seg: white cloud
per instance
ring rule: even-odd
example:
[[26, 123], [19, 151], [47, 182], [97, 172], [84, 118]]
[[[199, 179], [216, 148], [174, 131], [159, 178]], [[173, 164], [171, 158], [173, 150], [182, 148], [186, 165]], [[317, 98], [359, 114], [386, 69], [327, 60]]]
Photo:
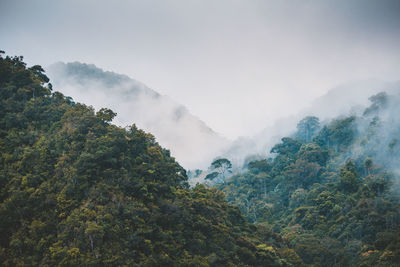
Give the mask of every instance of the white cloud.
[[397, 80], [400, 75], [400, 1], [343, 0], [339, 1], [310, 0], [306, 1], [179, 1], [175, 0], [161, 1], [150, 0], [144, 1], [16, 1], [6, 0], [1, 2], [0, 15], [2, 49], [11, 54], [25, 55], [28, 63], [47, 65], [57, 61], [93, 63], [105, 69], [127, 74], [188, 107], [191, 112], [202, 119], [215, 130], [231, 138], [256, 132], [279, 117], [292, 115], [308, 105], [312, 99], [324, 94], [328, 89], [347, 81], [374, 78], [386, 80]]

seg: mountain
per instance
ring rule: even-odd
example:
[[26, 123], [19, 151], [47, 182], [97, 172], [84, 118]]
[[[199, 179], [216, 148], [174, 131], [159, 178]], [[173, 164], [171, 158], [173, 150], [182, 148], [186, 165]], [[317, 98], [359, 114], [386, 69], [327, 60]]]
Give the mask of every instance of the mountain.
[[295, 133], [297, 123], [303, 118], [309, 116], [316, 116], [323, 122], [328, 122], [334, 118], [341, 116], [360, 115], [369, 103], [369, 97], [382, 91], [394, 95], [400, 94], [400, 81], [390, 82], [386, 82], [374, 79], [362, 81], [356, 81], [340, 85], [329, 90], [323, 95], [311, 102], [310, 106], [291, 116], [280, 118], [273, 122], [260, 132], [253, 135], [254, 136], [241, 137], [235, 140], [222, 152], [220, 156], [228, 158], [238, 167], [240, 168], [252, 158], [263, 158], [271, 154], [269, 152], [274, 145], [279, 142], [282, 137], [291, 135]]
[[153, 136], [136, 127], [122, 128], [110, 123], [116, 114], [111, 109], [103, 108], [97, 111], [56, 91], [52, 92], [52, 87], [42, 68], [36, 65], [28, 68], [21, 57], [4, 57], [0, 54], [0, 266], [290, 266], [292, 251], [279, 236], [262, 226], [253, 225], [244, 219], [237, 207], [227, 204], [221, 191], [200, 186], [188, 189], [186, 172], [170, 155], [169, 151], [160, 147]]
[[[0, 266], [283, 266], [378, 266], [387, 267], [398, 266], [400, 261], [400, 133], [400, 94], [396, 85], [386, 92], [376, 92], [368, 98], [369, 104], [363, 108], [353, 109], [350, 113], [322, 121], [313, 115], [300, 119], [295, 131], [272, 146], [269, 156], [248, 158], [244, 168], [229, 177], [222, 172], [223, 166], [215, 165], [215, 175], [207, 176], [214, 181], [213, 187], [198, 185], [190, 189], [186, 172], [166, 149], [162, 148], [153, 136], [134, 125], [122, 128], [111, 123], [117, 114], [110, 109], [101, 107], [98, 111], [56, 91], [40, 66], [27, 67], [22, 57], [4, 57], [0, 51]], [[228, 159], [218, 159], [220, 163], [230, 167]], [[197, 176], [206, 175], [200, 170], [195, 170]]]
[[52, 65], [47, 68], [48, 75], [51, 79], [54, 86], [63, 93], [72, 97], [76, 100], [93, 106], [97, 109], [104, 107], [110, 108], [118, 114], [113, 122], [124, 127], [134, 123], [139, 127], [154, 134], [159, 143], [170, 150], [172, 155], [186, 168], [194, 168], [205, 167], [229, 142], [211, 129], [202, 121], [193, 115], [183, 106], [149, 88], [145, 85], [126, 76], [102, 70], [94, 65], [90, 65], [77, 62], [71, 63], [63, 63], [59, 62]]
[[383, 91], [389, 94], [396, 94], [400, 93], [400, 81], [396, 81], [390, 82], [373, 79], [370, 80], [356, 81], [343, 84], [329, 90], [328, 92], [314, 100], [308, 108], [300, 112], [299, 116], [303, 117], [311, 115], [317, 116], [322, 120], [331, 119], [341, 115], [347, 115], [352, 114], [356, 115], [362, 113], [364, 109], [369, 103], [369, 97]]
[[[261, 224], [266, 224], [274, 231], [282, 235], [294, 249], [295, 252], [307, 266], [398, 266], [400, 259], [400, 149], [399, 137], [400, 133], [400, 86], [390, 86], [388, 92], [380, 92], [369, 97], [369, 105], [354, 112], [321, 122], [317, 117], [309, 116], [301, 120], [298, 124], [297, 130], [271, 147], [269, 156], [260, 157], [247, 163], [245, 169], [215, 186], [224, 192], [229, 203], [239, 206], [248, 220]], [[328, 93], [332, 106], [337, 107], [332, 93]], [[360, 99], [353, 102], [364, 101], [364, 95], [360, 94]]]

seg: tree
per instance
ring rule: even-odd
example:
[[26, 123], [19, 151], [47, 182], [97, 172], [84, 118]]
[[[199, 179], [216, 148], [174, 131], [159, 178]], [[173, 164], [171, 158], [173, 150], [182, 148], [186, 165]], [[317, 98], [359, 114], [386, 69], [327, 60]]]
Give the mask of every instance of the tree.
[[110, 122], [114, 119], [113, 118], [118, 114], [107, 108], [101, 108], [96, 114], [97, 117], [101, 119], [105, 122]]
[[[3, 58], [0, 51], [0, 261], [0, 266], [207, 266], [281, 266], [280, 256], [259, 246], [263, 241], [254, 233], [255, 226], [249, 224], [237, 208], [226, 203], [223, 192], [203, 186], [188, 189], [186, 172], [170, 155], [169, 151], [160, 147], [152, 135], [139, 129], [133, 124], [128, 130], [109, 123], [115, 115], [110, 109], [102, 109], [96, 114], [93, 108], [77, 103], [59, 93], [52, 93], [44, 85], [41, 66], [28, 69], [21, 58]], [[225, 160], [214, 162], [214, 167], [224, 175], [230, 170], [231, 164]]]
[[309, 162], [315, 162], [322, 166], [324, 166], [328, 160], [329, 156], [328, 150], [325, 149], [320, 147], [320, 146], [315, 143], [309, 143], [301, 146], [301, 147], [297, 154], [297, 157], [305, 160]]
[[314, 183], [318, 181], [320, 171], [322, 167], [317, 163], [313, 162], [309, 162], [300, 158], [296, 160], [296, 162], [291, 164], [284, 173], [288, 176], [292, 185], [297, 187], [299, 186], [307, 188]]
[[381, 92], [377, 94], [370, 97], [369, 100], [370, 100], [372, 104], [367, 108], [365, 110], [363, 114], [365, 116], [374, 115], [378, 114], [380, 110], [386, 108], [388, 104], [388, 96], [386, 92]]
[[264, 172], [267, 173], [269, 172], [271, 168], [271, 164], [265, 159], [263, 160], [258, 160], [252, 161], [247, 164], [247, 168], [248, 168], [250, 172], [252, 172], [256, 174], [260, 172]]
[[45, 72], [44, 70], [41, 66], [37, 65], [35, 65], [29, 68], [29, 69], [33, 74], [35, 77], [39, 79], [41, 83], [45, 83], [49, 82], [49, 78], [43, 73]]
[[339, 189], [343, 190], [343, 191], [348, 193], [352, 193], [357, 191], [359, 186], [359, 183], [355, 166], [353, 162], [349, 160], [350, 161], [347, 161], [345, 165], [340, 171]]
[[[224, 158], [220, 158], [215, 160], [211, 163], [210, 169], [214, 171], [214, 172], [208, 175], [207, 176], [206, 178], [212, 180], [213, 180], [218, 177], [221, 182], [224, 183], [226, 179], [226, 175], [229, 173], [231, 173], [232, 165], [230, 161], [228, 159]], [[217, 173], [217, 175], [213, 174], [213, 173]]]
[[320, 123], [318, 118], [314, 116], [308, 116], [304, 118], [297, 124], [297, 130], [296, 137], [305, 142], [311, 142], [312, 138], [316, 135], [320, 128]]
[[323, 128], [315, 139], [315, 142], [322, 147], [324, 146], [328, 148], [334, 148], [336, 152], [342, 152], [348, 149], [354, 140], [356, 136], [357, 131], [356, 126], [356, 116], [350, 116], [350, 117], [333, 120], [329, 125], [323, 127]]
[[272, 148], [270, 152], [273, 153], [277, 153], [277, 154], [281, 155], [290, 156], [288, 157], [294, 156], [295, 152], [296, 154], [300, 148], [302, 144], [297, 140], [292, 138], [286, 137], [285, 137], [280, 140], [283, 142], [276, 145]]
[[211, 181], [215, 179], [215, 178], [219, 176], [219, 173], [217, 172], [211, 172], [213, 173], [209, 173], [205, 178], [207, 180], [211, 180]]

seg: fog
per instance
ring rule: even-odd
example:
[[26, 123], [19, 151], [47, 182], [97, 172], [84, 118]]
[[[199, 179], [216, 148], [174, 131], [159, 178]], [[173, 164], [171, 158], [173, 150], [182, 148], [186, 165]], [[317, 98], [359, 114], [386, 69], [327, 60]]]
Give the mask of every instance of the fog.
[[[376, 80], [366, 80], [343, 84], [331, 89], [321, 97], [314, 99], [310, 105], [291, 116], [278, 118], [275, 122], [254, 135], [238, 138], [227, 149], [222, 151], [220, 156], [226, 157], [230, 159], [238, 169], [242, 168], [248, 158], [263, 158], [271, 156], [270, 150], [275, 144], [279, 143], [281, 138], [287, 136], [292, 136], [296, 131], [297, 123], [303, 118], [307, 116], [313, 116], [318, 117], [323, 124], [327, 124], [338, 117], [349, 116], [362, 116], [365, 109], [370, 103], [369, 97], [380, 92], [386, 92], [390, 95], [396, 95], [400, 93], [400, 81], [394, 82], [387, 82]], [[393, 113], [392, 116], [398, 113], [393, 109], [385, 111], [389, 114]], [[365, 133], [360, 130], [360, 134]]]
[[[252, 161], [275, 157], [276, 155], [270, 152], [272, 147], [280, 143], [283, 137], [299, 138], [297, 126], [300, 120], [311, 115], [317, 117], [321, 123], [319, 129], [315, 133], [317, 137], [324, 126], [328, 126], [335, 121], [351, 117], [355, 118], [352, 124], [353, 139], [351, 145], [339, 153], [332, 153], [330, 160], [337, 168], [344, 165], [347, 160], [351, 160], [362, 167], [365, 176], [384, 170], [396, 175], [396, 181], [399, 182], [398, 175], [400, 175], [400, 120], [398, 116], [400, 112], [400, 81], [394, 82], [385, 82], [373, 80], [348, 83], [330, 90], [323, 96], [315, 100], [312, 105], [293, 116], [280, 119], [272, 126], [253, 136], [237, 138], [227, 149], [223, 150], [217, 158], [228, 158], [233, 164], [231, 175], [247, 171], [247, 164]], [[194, 172], [190, 173], [190, 185], [201, 183], [213, 184], [218, 182], [206, 180], [206, 175], [214, 171], [209, 167], [197, 176]], [[363, 166], [368, 158], [372, 160], [372, 166], [368, 172]], [[331, 152], [335, 151], [335, 147], [331, 147]]]
[[372, 159], [374, 163], [373, 169], [384, 168], [400, 176], [400, 142], [399, 138], [400, 134], [400, 119], [398, 115], [400, 111], [400, 84], [398, 84], [397, 89], [391, 90], [386, 90], [375, 95], [370, 98], [371, 105], [363, 111], [363, 116], [359, 117], [357, 121], [357, 136], [359, 140], [349, 151], [349, 154], [344, 156], [363, 162], [368, 158]]
[[59, 62], [48, 67], [47, 74], [51, 79], [54, 89], [74, 98], [74, 101], [93, 106], [97, 111], [104, 106], [111, 109], [118, 114], [112, 122], [123, 127], [135, 124], [140, 128], [154, 135], [157, 141], [165, 148], [169, 149], [174, 157], [186, 168], [205, 168], [213, 158], [221, 152], [228, 144], [228, 140], [217, 134], [198, 118], [189, 113], [185, 107], [166, 96], [161, 95], [141, 83], [126, 76], [104, 71], [96, 66], [76, 62], [67, 64]]
[[303, 116], [314, 115], [325, 121], [342, 114], [359, 113], [368, 102], [368, 96], [394, 86], [400, 75], [400, 1], [394, 0], [381, 1], [369, 0], [244, 1], [240, 0], [202, 1], [155, 0], [139, 1], [98, 1], [2, 0], [0, 4], [0, 23], [1, 49], [10, 55], [23, 55], [28, 64], [40, 64], [45, 67], [58, 61], [94, 64], [102, 69], [127, 76], [103, 74], [109, 78], [118, 77], [110, 83], [96, 76], [79, 82], [64, 75], [51, 77], [55, 83], [55, 89], [97, 108], [110, 107], [119, 114], [114, 123], [123, 126], [133, 123], [154, 134], [161, 145], [169, 149], [182, 165], [188, 168], [203, 168], [216, 156], [227, 156], [239, 167], [248, 156], [266, 156], [271, 146], [296, 129], [296, 124]]
[[176, 102], [185, 105], [190, 113], [201, 119], [215, 131], [233, 140], [238, 137], [255, 135], [267, 126], [272, 127], [279, 118], [294, 116], [312, 104], [313, 100], [323, 95], [331, 88], [353, 81], [375, 79], [386, 81], [398, 80], [400, 71], [400, 2], [396, 0], [379, 1], [363, 0], [249, 1], [234, 0], [208, 1], [149, 0], [143, 1], [98, 1], [2, 0], [0, 4], [0, 23], [1, 49], [12, 55], [24, 55], [28, 63], [46, 66], [58, 61], [92, 63], [104, 69], [127, 75], [142, 82], [162, 95], [167, 95]]
[[143, 84], [127, 76], [103, 70], [93, 65], [84, 64], [77, 62], [67, 64], [59, 62], [48, 67], [47, 73], [56, 89], [80, 102], [93, 106], [97, 109], [104, 107], [110, 108], [117, 112], [117, 118], [112, 122], [123, 127], [134, 123], [139, 127], [153, 134], [161, 145], [170, 150], [173, 156], [187, 169], [206, 169], [215, 157], [226, 157], [232, 162], [235, 170], [239, 171], [249, 159], [270, 157], [270, 150], [282, 137], [294, 135], [297, 123], [304, 117], [312, 115], [318, 117], [324, 124], [337, 117], [355, 115], [360, 116], [369, 104], [369, 97], [382, 91], [396, 95], [400, 88], [400, 82], [387, 82], [376, 80], [370, 80], [347, 83], [331, 89], [324, 95], [316, 99], [308, 106], [292, 116], [277, 118], [273, 124], [254, 134], [232, 140], [227, 139], [212, 130], [200, 119], [192, 115], [185, 106], [175, 102], [167, 96], [162, 95]]

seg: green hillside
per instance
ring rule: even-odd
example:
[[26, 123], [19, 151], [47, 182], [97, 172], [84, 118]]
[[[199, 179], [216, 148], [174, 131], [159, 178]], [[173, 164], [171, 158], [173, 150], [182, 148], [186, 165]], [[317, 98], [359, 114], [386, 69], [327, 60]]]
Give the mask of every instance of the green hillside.
[[264, 225], [282, 235], [283, 239], [292, 247], [305, 264], [312, 266], [400, 266], [400, 188], [399, 183], [400, 149], [398, 139], [400, 135], [400, 124], [397, 118], [400, 100], [398, 96], [389, 96], [383, 92], [371, 97], [371, 105], [359, 116], [341, 117], [322, 125], [316, 117], [307, 117], [299, 122], [296, 133], [292, 136], [283, 138], [281, 143], [275, 145], [271, 151], [273, 157], [250, 162], [243, 173], [234, 175], [224, 183], [216, 186], [224, 192], [229, 203], [238, 205], [249, 221]]
[[117, 127], [110, 123], [115, 113], [105, 108], [95, 112], [92, 108], [79, 103], [74, 103], [72, 99], [52, 90], [51, 84], [40, 66], [27, 67], [22, 57], [8, 57], [2, 51], [0, 62], [0, 266], [285, 266], [290, 265], [279, 254], [283, 247], [279, 237], [263, 227], [248, 223], [237, 208], [225, 202], [223, 194], [219, 191], [201, 186], [189, 189], [185, 170], [171, 157], [169, 152], [158, 145], [153, 136], [133, 126], [125, 129]]
[[0, 266], [7, 266], [399, 266], [400, 258], [400, 118], [400, 96], [380, 93], [370, 98], [371, 103], [362, 114], [342, 117], [324, 123], [312, 115], [298, 122], [296, 134], [284, 138], [271, 149], [271, 157], [248, 162], [240, 173], [231, 174], [232, 164], [227, 158], [216, 159], [212, 165], [212, 172], [205, 177], [215, 186], [198, 185], [190, 189], [186, 172], [170, 155], [169, 151], [159, 146], [154, 137], [133, 125], [124, 129], [111, 123], [116, 114], [108, 109], [95, 110], [53, 90], [51, 83], [40, 66], [27, 67], [22, 57], [9, 57], [0, 52]]

